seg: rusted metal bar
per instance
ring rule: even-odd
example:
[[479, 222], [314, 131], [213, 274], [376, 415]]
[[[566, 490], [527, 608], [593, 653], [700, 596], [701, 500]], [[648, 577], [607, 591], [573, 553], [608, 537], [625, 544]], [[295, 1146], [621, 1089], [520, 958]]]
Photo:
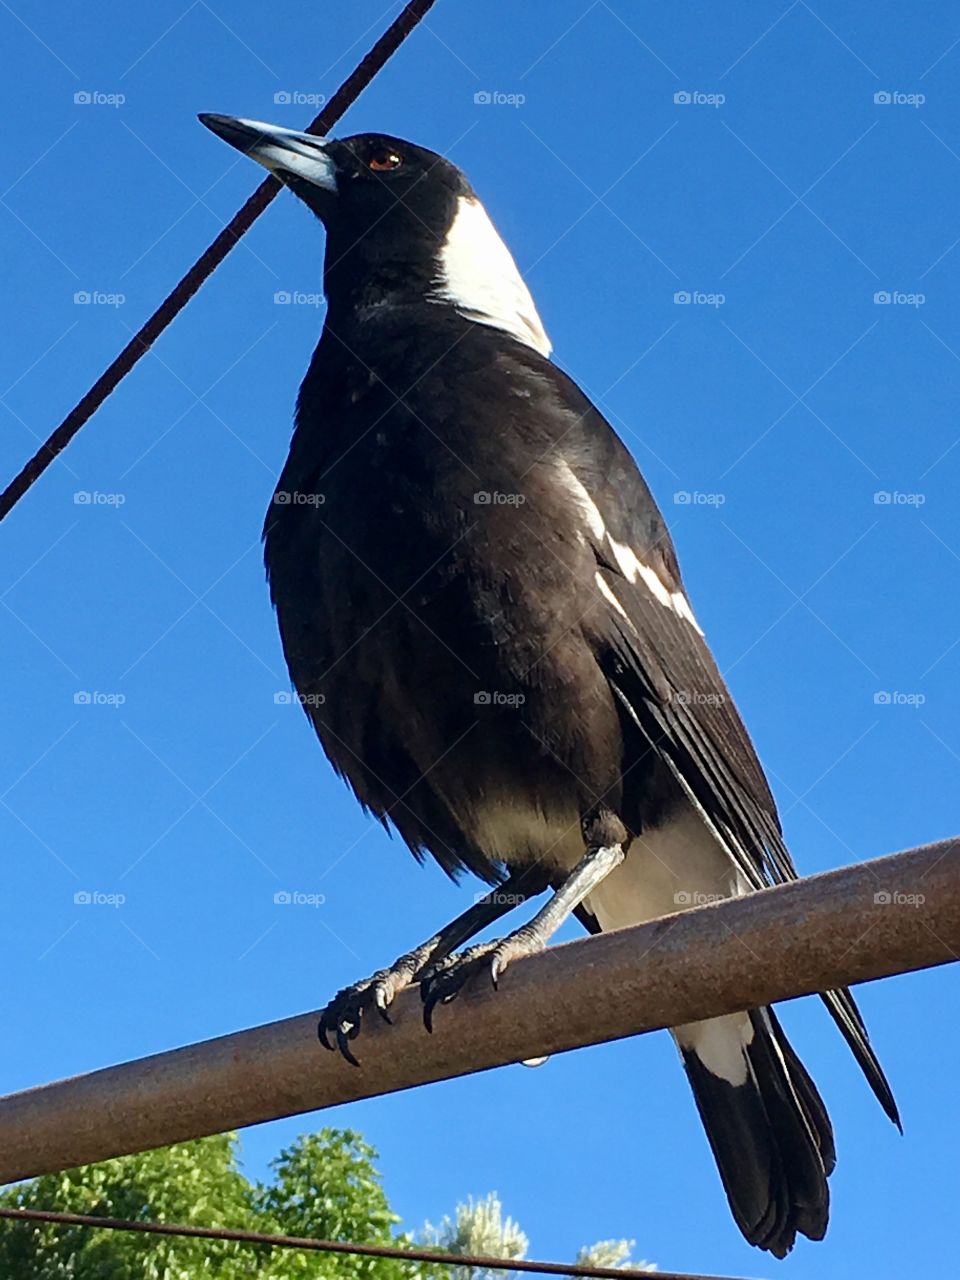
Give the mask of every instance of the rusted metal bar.
[[354, 1043], [362, 1064], [354, 1068], [316, 1041], [317, 1014], [313, 1012], [0, 1098], [0, 1183], [467, 1074], [521, 1060], [960, 959], [960, 841], [959, 837], [739, 898], [700, 907], [629, 929], [565, 944], [511, 966], [496, 990], [478, 980], [452, 1004], [437, 1011], [432, 1036], [423, 1027], [417, 991], [403, 991], [392, 1009], [392, 1027], [373, 1017]]

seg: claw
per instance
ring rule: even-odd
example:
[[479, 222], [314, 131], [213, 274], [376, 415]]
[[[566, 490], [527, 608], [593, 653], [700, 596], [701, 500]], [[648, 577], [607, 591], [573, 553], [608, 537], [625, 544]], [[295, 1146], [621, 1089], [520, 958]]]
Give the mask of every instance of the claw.
[[426, 1031], [432, 1034], [433, 1030], [433, 1012], [435, 1007], [439, 1000], [439, 996], [428, 994], [426, 990], [422, 988], [423, 1008], [423, 1020]]
[[356, 1067], [360, 1067], [360, 1062], [354, 1055], [349, 1047], [348, 1040], [354, 1038], [359, 1030], [359, 1025], [343, 1023], [337, 1028], [337, 1045], [342, 1055], [348, 1063]]
[[374, 1001], [377, 1009], [381, 1017], [388, 1025], [392, 1025], [392, 1019], [389, 1014], [388, 1009], [388, 1003], [386, 992], [382, 985], [378, 984], [374, 992]]
[[332, 1052], [335, 1050], [335, 1046], [331, 1044], [328, 1038], [328, 1028], [324, 1019], [322, 1017], [317, 1026], [317, 1033], [320, 1043], [328, 1050]]
[[429, 1034], [433, 1034], [433, 1004], [423, 1006], [423, 1022], [425, 1029]]

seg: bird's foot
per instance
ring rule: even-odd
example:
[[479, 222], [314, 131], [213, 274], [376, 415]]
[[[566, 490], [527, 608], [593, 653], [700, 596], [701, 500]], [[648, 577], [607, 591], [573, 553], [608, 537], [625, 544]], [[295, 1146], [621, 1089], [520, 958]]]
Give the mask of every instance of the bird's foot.
[[437, 1005], [450, 1003], [472, 977], [484, 971], [488, 972], [495, 989], [499, 979], [513, 961], [536, 953], [544, 949], [545, 940], [531, 922], [502, 938], [472, 946], [459, 953], [447, 956], [426, 967], [419, 977], [424, 1023], [428, 1032], [433, 1030], [433, 1013]]
[[[364, 1014], [375, 1009], [386, 1022], [391, 1022], [388, 1010], [399, 991], [414, 982], [426, 958], [421, 952], [410, 952], [400, 957], [389, 967], [378, 971], [368, 978], [354, 983], [337, 993], [322, 1012], [318, 1025], [318, 1036], [322, 1044], [329, 1050], [338, 1049], [344, 1058], [354, 1066], [360, 1066], [348, 1043], [359, 1035]], [[335, 1044], [331, 1042], [331, 1035], [335, 1037]]]

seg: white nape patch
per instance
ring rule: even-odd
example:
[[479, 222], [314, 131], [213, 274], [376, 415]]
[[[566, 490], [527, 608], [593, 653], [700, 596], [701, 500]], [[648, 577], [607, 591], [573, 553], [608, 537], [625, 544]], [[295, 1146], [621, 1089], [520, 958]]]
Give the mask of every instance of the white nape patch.
[[591, 533], [597, 541], [601, 541], [606, 533], [606, 527], [600, 512], [587, 490], [564, 459], [560, 459], [558, 466], [561, 482], [571, 494], [586, 520]]
[[530, 293], [508, 249], [497, 232], [482, 204], [474, 197], [460, 196], [456, 215], [440, 251], [440, 278], [435, 301], [452, 302], [464, 316], [476, 322], [502, 330], [547, 357], [552, 349]]

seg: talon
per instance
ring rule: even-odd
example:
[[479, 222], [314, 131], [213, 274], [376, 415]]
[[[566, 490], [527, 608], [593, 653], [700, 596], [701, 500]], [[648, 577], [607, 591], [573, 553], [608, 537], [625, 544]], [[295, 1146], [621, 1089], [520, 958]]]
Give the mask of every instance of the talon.
[[423, 1020], [425, 1028], [431, 1035], [433, 1031], [433, 1013], [438, 1003], [442, 1003], [440, 992], [429, 989], [422, 989], [421, 993], [423, 1001]]
[[379, 987], [375, 990], [374, 999], [375, 1005], [380, 1016], [386, 1023], [392, 1025], [392, 1020], [388, 1012], [388, 1004], [385, 992]]
[[[351, 1029], [356, 1035], [356, 1030], [351, 1027], [351, 1024], [342, 1024], [337, 1030], [337, 1045], [342, 1055], [348, 1063], [356, 1067], [360, 1067], [360, 1062], [354, 1055], [349, 1047], [348, 1038], [352, 1038], [351, 1033]], [[344, 1027], [350, 1028], [345, 1032]]]
[[335, 1046], [329, 1042], [328, 1033], [329, 1029], [323, 1019], [318, 1022], [317, 1031], [318, 1038], [323, 1047], [331, 1052], [335, 1051]]

